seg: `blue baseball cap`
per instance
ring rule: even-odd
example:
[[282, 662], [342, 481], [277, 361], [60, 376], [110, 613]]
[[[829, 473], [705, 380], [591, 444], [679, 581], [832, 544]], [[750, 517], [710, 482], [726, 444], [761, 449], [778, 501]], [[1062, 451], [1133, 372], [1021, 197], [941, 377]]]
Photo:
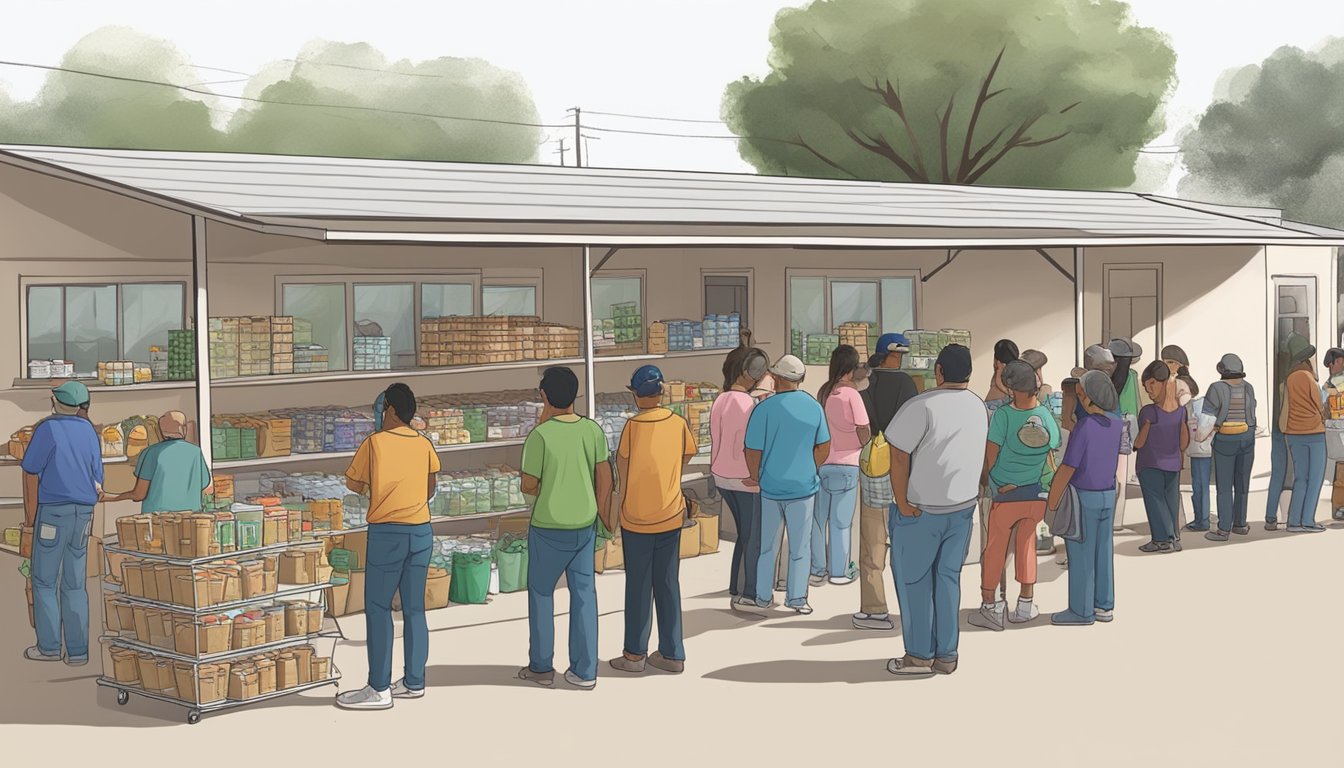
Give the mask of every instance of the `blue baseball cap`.
[[645, 365], [637, 369], [632, 376], [628, 389], [638, 397], [650, 397], [661, 393], [664, 380], [663, 374], [659, 368], [653, 365]]
[[875, 354], [881, 355], [885, 355], [890, 352], [894, 352], [904, 354], [910, 351], [909, 341], [903, 334], [897, 333], [886, 333], [881, 336], [878, 341], [875, 350]]

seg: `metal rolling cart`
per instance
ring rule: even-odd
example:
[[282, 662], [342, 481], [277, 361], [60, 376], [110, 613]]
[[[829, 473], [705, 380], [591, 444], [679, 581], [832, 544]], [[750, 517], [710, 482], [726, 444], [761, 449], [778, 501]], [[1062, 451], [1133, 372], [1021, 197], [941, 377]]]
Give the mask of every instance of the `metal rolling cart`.
[[[108, 554], [124, 558], [123, 569], [142, 569], [140, 592], [144, 593], [144, 573], [153, 572], [158, 582], [166, 570], [174, 594], [133, 594], [125, 580], [119, 585], [103, 581], [109, 615], [104, 640], [113, 647], [113, 672], [104, 671], [96, 683], [116, 690], [118, 705], [128, 704], [131, 694], [187, 708], [187, 723], [196, 724], [203, 714], [245, 706], [338, 683], [341, 677], [329, 654], [301, 654], [308, 666], [305, 674], [297, 658], [282, 659], [285, 664], [293, 663], [294, 684], [235, 699], [229, 677], [232, 665], [240, 660], [308, 648], [319, 638], [330, 639], [334, 651], [335, 637], [323, 629], [329, 577], [323, 582], [284, 584], [277, 579], [272, 590], [263, 578], [260, 590], [241, 585], [237, 597], [215, 585], [215, 576], [226, 579], [235, 574], [241, 579], [264, 560], [292, 552], [323, 551], [321, 541], [305, 540], [272, 544], [238, 552], [225, 552], [202, 557], [184, 557], [123, 549], [113, 536], [113, 544], [105, 548]], [[281, 631], [297, 628], [296, 633], [272, 640], [276, 612], [283, 615], [286, 609], [304, 612], [303, 627], [284, 626]], [[139, 682], [130, 682], [117, 666], [119, 655], [125, 665], [133, 653]], [[231, 623], [249, 610], [266, 609], [264, 619], [241, 625]], [[230, 625], [207, 625], [203, 617], [230, 615]], [[154, 689], [147, 687], [144, 671], [152, 667], [157, 671]], [[171, 668], [176, 689], [161, 684], [166, 668]], [[329, 672], [320, 679], [313, 679], [313, 668], [325, 666]], [[244, 626], [252, 636], [244, 647], [234, 647], [245, 635]], [[193, 693], [189, 696], [182, 692], [188, 681]], [[205, 691], [205, 680], [214, 680], [210, 692]], [[132, 627], [124, 626], [124, 617], [132, 617]], [[308, 626], [310, 617], [316, 616], [315, 626]], [[327, 661], [313, 665], [313, 658]], [[278, 667], [271, 674], [281, 676]]]

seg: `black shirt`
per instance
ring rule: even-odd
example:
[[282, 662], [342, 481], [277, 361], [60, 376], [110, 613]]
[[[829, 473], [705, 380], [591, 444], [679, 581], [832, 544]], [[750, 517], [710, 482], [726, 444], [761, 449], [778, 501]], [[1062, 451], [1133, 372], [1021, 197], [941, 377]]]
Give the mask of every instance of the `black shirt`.
[[914, 382], [907, 373], [897, 369], [874, 369], [871, 373], [868, 388], [860, 393], [868, 414], [871, 428], [874, 433], [886, 430], [900, 408], [919, 393]]

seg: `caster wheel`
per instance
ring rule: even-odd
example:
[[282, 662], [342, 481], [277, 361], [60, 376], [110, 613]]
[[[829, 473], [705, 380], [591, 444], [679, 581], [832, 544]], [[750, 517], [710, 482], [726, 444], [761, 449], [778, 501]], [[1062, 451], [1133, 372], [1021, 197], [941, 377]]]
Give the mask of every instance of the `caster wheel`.
[[201, 716], [200, 712], [196, 711], [192, 711], [188, 713], [187, 720], [188, 724], [194, 725], [199, 723]]
[[129, 693], [125, 691], [119, 691], [117, 695], [117, 701], [118, 705], [126, 705], [129, 700]]

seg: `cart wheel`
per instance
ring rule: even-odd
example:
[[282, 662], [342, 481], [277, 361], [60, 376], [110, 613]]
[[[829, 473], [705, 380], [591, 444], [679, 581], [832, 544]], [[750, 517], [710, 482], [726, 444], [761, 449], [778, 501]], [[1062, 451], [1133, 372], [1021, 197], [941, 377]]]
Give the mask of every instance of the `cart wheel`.
[[192, 710], [188, 712], [187, 722], [192, 725], [196, 724], [200, 721], [201, 715], [200, 711]]
[[118, 705], [126, 705], [129, 700], [129, 693], [126, 691], [118, 691], [117, 696], [117, 701]]

